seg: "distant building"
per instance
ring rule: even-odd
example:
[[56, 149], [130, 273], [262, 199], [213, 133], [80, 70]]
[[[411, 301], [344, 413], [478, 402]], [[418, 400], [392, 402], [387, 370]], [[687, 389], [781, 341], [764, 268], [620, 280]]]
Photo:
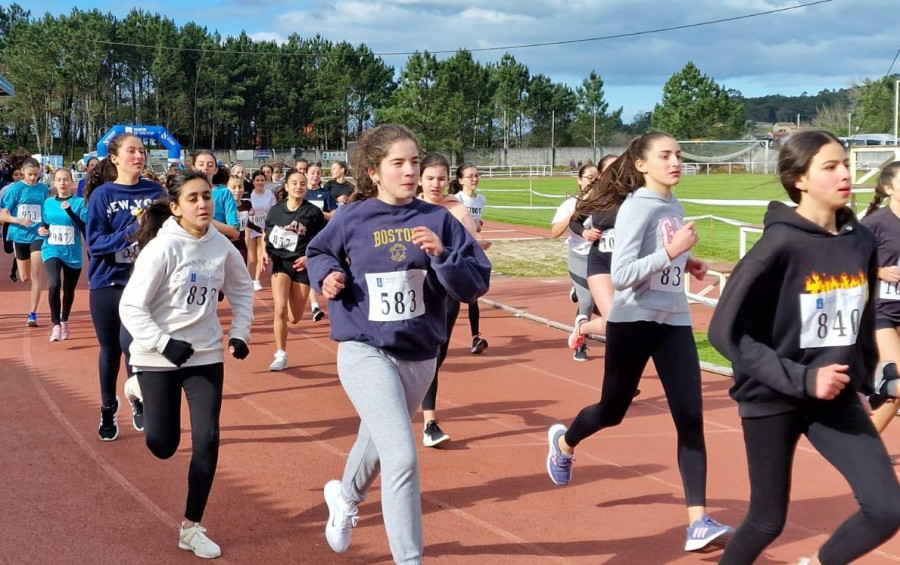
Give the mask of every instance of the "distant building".
[[897, 145], [897, 141], [893, 134], [880, 133], [859, 133], [851, 136], [839, 138], [844, 142], [845, 146], [857, 146], [861, 145], [868, 146], [888, 146]]
[[5, 79], [1, 74], [0, 76], [0, 96], [14, 96], [15, 92], [14, 88], [9, 81]]

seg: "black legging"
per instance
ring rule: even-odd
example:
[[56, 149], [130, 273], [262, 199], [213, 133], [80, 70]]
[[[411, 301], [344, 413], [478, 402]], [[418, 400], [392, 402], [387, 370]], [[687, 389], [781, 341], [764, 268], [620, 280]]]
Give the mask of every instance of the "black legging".
[[[67, 322], [73, 305], [75, 289], [81, 274], [81, 269], [72, 267], [55, 256], [43, 262], [48, 280], [48, 297], [52, 324], [57, 325], [63, 322]], [[59, 297], [62, 289], [62, 299]]]
[[640, 321], [623, 323], [607, 322], [605, 369], [600, 402], [586, 407], [581, 410], [565, 434], [565, 442], [574, 448], [583, 440], [604, 428], [618, 425], [623, 419], [631, 403], [648, 360], [652, 358], [664, 390], [677, 432], [677, 455], [687, 506], [705, 506], [707, 465], [705, 442], [703, 431], [702, 402], [699, 361], [691, 327], [666, 325], [654, 322]]
[[745, 520], [730, 540], [720, 563], [730, 565], [751, 564], [782, 531], [787, 513], [790, 494], [792, 465], [797, 442], [801, 434], [847, 479], [860, 506], [860, 510], [844, 521], [819, 550], [818, 557], [823, 565], [846, 564], [866, 554], [894, 535], [900, 525], [900, 488], [889, 456], [874, 426], [854, 393], [830, 402], [813, 401], [808, 409], [759, 418], [744, 418], [742, 422], [749, 469], [751, 491], [750, 506]]
[[133, 338], [122, 325], [120, 320], [118, 308], [123, 289], [120, 285], [90, 290], [90, 311], [100, 347], [99, 362], [99, 375], [102, 406], [113, 406], [116, 400], [117, 379], [123, 352], [125, 353], [127, 375], [132, 376], [129, 347]]
[[189, 468], [187, 501], [184, 517], [188, 520], [199, 523], [202, 519], [216, 471], [219, 447], [219, 418], [222, 404], [224, 363], [186, 367], [170, 371], [153, 372], [145, 370], [138, 375], [144, 406], [144, 432], [147, 446], [156, 457], [166, 460], [176, 452], [181, 438], [181, 397], [183, 388], [187, 401], [191, 423], [192, 455]]
[[476, 301], [468, 305], [468, 317], [472, 336], [475, 337], [480, 334], [480, 310], [479, 303]]
[[438, 386], [438, 373], [447, 354], [452, 333], [460, 311], [460, 302], [448, 297], [447, 302], [446, 333], [446, 341], [440, 345], [439, 352], [435, 369], [434, 378], [423, 400], [422, 405], [422, 410], [434, 410], [436, 405], [436, 401]]

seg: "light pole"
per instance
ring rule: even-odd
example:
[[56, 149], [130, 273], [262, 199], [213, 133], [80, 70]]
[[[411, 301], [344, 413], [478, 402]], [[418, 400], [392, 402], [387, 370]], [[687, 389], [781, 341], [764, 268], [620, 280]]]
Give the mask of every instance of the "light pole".
[[893, 132], [894, 138], [894, 144], [898, 146], [898, 108], [900, 108], [900, 80], [895, 80], [895, 97], [894, 120], [894, 128]]

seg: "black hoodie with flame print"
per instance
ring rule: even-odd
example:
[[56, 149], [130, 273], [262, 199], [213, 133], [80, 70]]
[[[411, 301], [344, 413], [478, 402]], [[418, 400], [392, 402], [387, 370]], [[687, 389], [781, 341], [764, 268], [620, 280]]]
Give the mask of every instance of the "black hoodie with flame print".
[[847, 364], [851, 382], [834, 401], [849, 398], [858, 391], [869, 393], [878, 356], [875, 338], [875, 298], [877, 294], [877, 243], [871, 231], [860, 224], [849, 207], [837, 211], [838, 234], [833, 234], [799, 215], [795, 210], [780, 202], [771, 202], [765, 215], [763, 235], [746, 256], [738, 263], [726, 285], [711, 322], [709, 338], [713, 346], [733, 363], [735, 382], [729, 393], [739, 404], [741, 417], [760, 417], [797, 410], [823, 401], [813, 397], [817, 369], [832, 364]]

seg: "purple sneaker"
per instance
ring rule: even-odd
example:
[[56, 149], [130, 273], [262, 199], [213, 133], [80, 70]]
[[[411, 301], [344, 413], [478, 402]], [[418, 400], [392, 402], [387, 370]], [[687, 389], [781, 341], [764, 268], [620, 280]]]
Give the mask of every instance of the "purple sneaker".
[[700, 519], [696, 521], [687, 528], [685, 551], [696, 551], [702, 549], [711, 544], [714, 545], [724, 547], [727, 543], [734, 531], [732, 527], [719, 523], [705, 514]]
[[569, 456], [562, 453], [558, 446], [558, 440], [560, 436], [564, 435], [567, 429], [563, 424], [555, 424], [549, 428], [548, 433], [549, 450], [546, 464], [548, 473], [552, 481], [559, 486], [564, 486], [570, 483], [572, 473], [572, 468], [573, 456]]

